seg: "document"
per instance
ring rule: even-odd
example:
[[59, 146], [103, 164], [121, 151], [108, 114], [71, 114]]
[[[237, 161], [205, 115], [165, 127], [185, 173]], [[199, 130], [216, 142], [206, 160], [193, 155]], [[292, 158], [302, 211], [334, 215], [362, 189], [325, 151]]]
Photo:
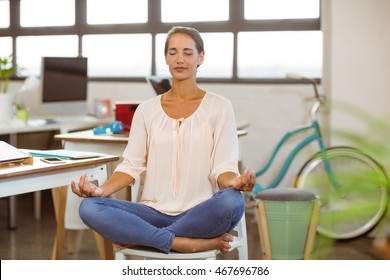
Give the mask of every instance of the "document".
[[69, 150], [61, 149], [57, 149], [55, 150], [25, 150], [27, 153], [33, 156], [38, 157], [56, 157], [62, 159], [67, 159], [72, 160], [83, 159], [101, 157], [107, 155], [103, 153], [98, 153], [81, 151]]
[[0, 164], [14, 163], [18, 162], [22, 162], [30, 158], [31, 156], [30, 154], [26, 153], [19, 149], [3, 141], [0, 141]]

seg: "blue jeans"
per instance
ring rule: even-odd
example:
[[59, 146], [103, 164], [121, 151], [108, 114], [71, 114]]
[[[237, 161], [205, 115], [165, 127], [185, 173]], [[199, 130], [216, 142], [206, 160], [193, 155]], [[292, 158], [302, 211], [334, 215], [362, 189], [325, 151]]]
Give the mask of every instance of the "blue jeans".
[[120, 244], [130, 244], [147, 246], [155, 248], [167, 253], [171, 250], [171, 245], [175, 236], [198, 238], [214, 238], [231, 231], [237, 224], [241, 218], [245, 209], [243, 196], [241, 192], [228, 188], [216, 193], [209, 199], [178, 215], [173, 216], [162, 213], [144, 204], [114, 199], [93, 197], [84, 199], [80, 206], [79, 213], [81, 218], [85, 224], [96, 231], [105, 238]]

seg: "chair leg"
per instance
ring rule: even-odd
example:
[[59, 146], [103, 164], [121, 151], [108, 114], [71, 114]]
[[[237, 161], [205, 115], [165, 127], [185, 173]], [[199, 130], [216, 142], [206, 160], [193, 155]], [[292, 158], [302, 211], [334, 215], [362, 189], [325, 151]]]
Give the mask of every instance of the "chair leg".
[[267, 222], [265, 214], [265, 208], [264, 203], [262, 200], [258, 200], [256, 206], [258, 230], [260, 236], [260, 242], [262, 253], [262, 259], [267, 260], [271, 260], [272, 256], [270, 242], [268, 231]]
[[246, 220], [246, 216], [244, 211], [243, 217], [241, 219], [239, 226], [237, 230], [238, 236], [242, 237], [241, 238], [240, 242], [241, 244], [237, 247], [238, 253], [238, 259], [241, 260], [248, 260], [248, 246], [247, 239]]
[[65, 230], [66, 232], [66, 237], [67, 251], [69, 254], [73, 254], [75, 252], [76, 236], [77, 232], [74, 230]]
[[241, 246], [237, 247], [238, 253], [238, 259], [241, 260], [248, 260], [248, 249], [246, 245], [244, 244]]
[[126, 260], [126, 258], [124, 254], [122, 252], [118, 251], [115, 253], [115, 260]]
[[311, 258], [312, 251], [314, 243], [319, 215], [320, 205], [320, 201], [316, 200], [314, 203], [311, 217], [310, 224], [307, 237], [304, 254], [304, 259], [306, 260]]

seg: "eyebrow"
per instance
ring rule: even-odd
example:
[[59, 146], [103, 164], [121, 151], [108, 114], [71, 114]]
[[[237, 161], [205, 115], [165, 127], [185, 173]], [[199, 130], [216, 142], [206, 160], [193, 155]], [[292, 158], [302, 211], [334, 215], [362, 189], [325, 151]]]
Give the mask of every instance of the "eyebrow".
[[[194, 51], [194, 49], [190, 48], [184, 48], [184, 51]], [[169, 48], [168, 51], [173, 50], [177, 51], [177, 48]]]

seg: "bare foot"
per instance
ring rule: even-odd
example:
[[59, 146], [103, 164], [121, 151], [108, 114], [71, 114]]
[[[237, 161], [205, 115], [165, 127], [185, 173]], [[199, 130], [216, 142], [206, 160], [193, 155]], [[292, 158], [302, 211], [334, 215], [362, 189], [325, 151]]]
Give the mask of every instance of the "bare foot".
[[130, 247], [131, 245], [122, 244], [113, 242], [113, 244], [116, 250], [122, 250], [122, 249]]
[[229, 234], [226, 233], [218, 237], [210, 239], [195, 238], [183, 237], [175, 237], [171, 246], [172, 250], [179, 252], [186, 253], [191, 253], [204, 251], [216, 249], [221, 251], [224, 254], [228, 252], [231, 247], [229, 243], [233, 241], [233, 237]]

